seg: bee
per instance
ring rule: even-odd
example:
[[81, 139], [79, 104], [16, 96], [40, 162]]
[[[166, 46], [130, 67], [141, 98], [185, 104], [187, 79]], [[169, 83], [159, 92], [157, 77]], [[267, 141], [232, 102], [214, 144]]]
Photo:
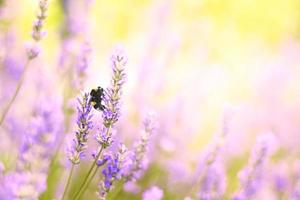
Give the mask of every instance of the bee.
[[91, 90], [90, 95], [91, 96], [90, 101], [91, 105], [97, 110], [102, 111], [106, 108], [104, 107], [106, 106], [102, 105], [103, 96], [104, 94], [104, 90], [103, 88], [99, 86], [98, 88], [94, 89]]

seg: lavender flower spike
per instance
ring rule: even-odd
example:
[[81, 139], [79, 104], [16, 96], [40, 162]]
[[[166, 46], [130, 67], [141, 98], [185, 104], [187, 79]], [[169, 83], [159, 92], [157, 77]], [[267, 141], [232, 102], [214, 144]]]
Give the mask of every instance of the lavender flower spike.
[[49, 4], [48, 0], [40, 0], [39, 3], [39, 10], [36, 19], [33, 24], [32, 37], [35, 42], [35, 44], [30, 43], [27, 47], [27, 54], [28, 60], [31, 60], [35, 58], [39, 55], [40, 49], [37, 43], [45, 36], [46, 32], [42, 30], [42, 28], [45, 22], [45, 20], [47, 16], [48, 4]]
[[126, 178], [126, 182], [133, 181], [134, 181], [140, 178], [142, 171], [146, 168], [145, 163], [146, 159], [145, 159], [148, 148], [149, 139], [152, 134], [153, 134], [157, 127], [157, 122], [155, 114], [151, 112], [151, 113], [148, 114], [143, 123], [144, 127], [141, 138], [138, 144], [136, 145], [132, 161], [132, 166], [130, 171]]
[[198, 171], [199, 171], [192, 192], [195, 192], [196, 187], [198, 191], [195, 199], [206, 200], [222, 199], [225, 192], [226, 186], [226, 179], [225, 170], [224, 164], [221, 158], [221, 154], [223, 149], [225, 139], [229, 133], [230, 126], [232, 118], [231, 110], [226, 109], [223, 116], [222, 125], [222, 130], [220, 134], [218, 134], [214, 142], [211, 146], [208, 147], [207, 152], [204, 153], [203, 158], [201, 158]]
[[220, 161], [215, 161], [215, 162], [207, 166], [206, 167], [205, 172], [201, 180], [200, 187], [198, 194], [199, 199], [203, 200], [207, 200], [222, 199], [225, 192], [226, 186], [226, 179], [224, 167], [223, 163]]
[[[95, 139], [100, 145], [100, 146], [93, 156], [95, 160], [91, 167], [78, 191], [75, 195], [75, 199], [79, 199], [80, 197], [88, 186], [93, 178], [93, 174], [91, 179], [89, 176], [91, 171], [97, 166], [96, 171], [100, 166], [104, 164], [105, 161], [101, 157], [102, 151], [107, 148], [111, 145], [113, 141], [112, 137], [115, 130], [115, 126], [114, 128], [115, 123], [119, 120], [120, 114], [120, 101], [122, 93], [122, 87], [125, 81], [126, 75], [124, 71], [124, 68], [127, 62], [127, 59], [124, 53], [119, 49], [117, 49], [111, 58], [112, 63], [112, 67], [113, 73], [111, 83], [111, 87], [104, 91], [103, 100], [103, 104], [104, 108], [102, 112], [103, 124], [100, 131], [96, 134]], [[100, 193], [100, 197], [102, 197], [101, 192]]]
[[82, 98], [82, 100], [77, 99], [80, 105], [77, 109], [78, 110], [78, 114], [77, 123], [78, 129], [76, 132], [76, 139], [73, 140], [73, 145], [71, 150], [70, 151], [69, 160], [74, 164], [79, 164], [81, 159], [84, 155], [84, 151], [87, 147], [87, 143], [89, 132], [92, 127], [92, 120], [91, 122], [92, 114], [91, 112], [92, 108], [89, 98], [89, 94], [85, 93]]
[[4, 180], [4, 186], [0, 190], [0, 200], [24, 199], [29, 200], [38, 199], [41, 194], [47, 189], [47, 177], [51, 160], [54, 154], [51, 150], [56, 148], [58, 136], [62, 129], [63, 128], [61, 123], [62, 115], [60, 108], [60, 105], [55, 102], [45, 102], [40, 109], [40, 107], [36, 110], [37, 114], [32, 120], [27, 130], [26, 134], [24, 134], [24, 141], [20, 149], [20, 154], [16, 164], [16, 169], [5, 175]]
[[102, 171], [103, 177], [104, 175], [104, 180], [101, 181], [99, 185], [99, 190], [98, 194], [99, 200], [105, 200], [107, 195], [111, 189], [113, 184], [116, 180], [120, 180], [122, 177], [122, 170], [123, 166], [127, 163], [127, 158], [126, 154], [127, 150], [125, 145], [121, 144], [120, 145], [118, 151], [115, 155], [110, 156], [107, 162], [106, 166]]
[[41, 30], [46, 17], [46, 13], [48, 6], [48, 0], [40, 0], [39, 2], [39, 6], [40, 12], [37, 17], [37, 21], [34, 24], [32, 36], [36, 43], [32, 44], [28, 44], [28, 45], [26, 49], [27, 57], [27, 61], [25, 65], [24, 69], [17, 84], [17, 86], [13, 94], [11, 99], [8, 103], [6, 107], [4, 108], [3, 112], [0, 117], [0, 127], [5, 120], [6, 116], [7, 115], [21, 88], [24, 80], [26, 71], [28, 70], [30, 61], [35, 58], [39, 55], [40, 49], [37, 43], [42, 37], [45, 34]]
[[275, 150], [274, 146], [275, 142], [274, 136], [270, 133], [262, 135], [258, 138], [258, 139], [257, 143], [254, 148], [252, 152], [251, 157], [249, 161], [249, 165], [245, 168], [238, 174], [241, 182], [241, 186], [240, 191], [234, 194], [232, 199], [234, 200], [247, 199], [251, 199], [255, 197], [259, 191], [261, 187], [264, 173], [264, 169], [269, 156]]
[[46, 18], [47, 17], [46, 13], [48, 8], [48, 0], [40, 0], [39, 5], [39, 12], [37, 16], [37, 18], [33, 25], [32, 38], [37, 42], [41, 40], [45, 34], [45, 32], [41, 30], [43, 26]]
[[122, 86], [125, 80], [126, 75], [124, 72], [124, 68], [127, 62], [127, 59], [123, 52], [119, 49], [117, 49], [115, 53], [111, 57], [113, 74], [111, 84], [111, 88], [110, 88], [105, 91], [104, 99], [104, 104], [106, 108], [103, 113], [104, 123], [105, 127], [108, 127], [114, 124], [119, 119], [120, 115], [120, 100], [122, 93]]
[[124, 71], [124, 68], [127, 62], [127, 58], [122, 51], [118, 49], [112, 56], [111, 60], [112, 62], [112, 66], [113, 74], [111, 82], [111, 87], [105, 90], [103, 99], [104, 107], [105, 107], [102, 113], [103, 121], [103, 125], [102, 129], [98, 135], [96, 135], [96, 140], [104, 149], [108, 147], [112, 142], [112, 134], [114, 129], [114, 125], [118, 120], [120, 116], [120, 100], [122, 93], [122, 86], [125, 80], [126, 75]]

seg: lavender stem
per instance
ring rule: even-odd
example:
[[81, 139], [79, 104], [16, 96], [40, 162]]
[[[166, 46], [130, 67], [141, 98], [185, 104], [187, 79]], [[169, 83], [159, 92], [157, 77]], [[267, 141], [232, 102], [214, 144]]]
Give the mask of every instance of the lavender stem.
[[[103, 150], [104, 149], [102, 145], [100, 149], [100, 150], [95, 159], [92, 165], [85, 178], [83, 183], [80, 187], [80, 188], [75, 196], [75, 200], [79, 199], [83, 194], [84, 192], [87, 188], [90, 183], [95, 175], [99, 167], [97, 164], [97, 167], [95, 171], [89, 180], [89, 177], [91, 173], [94, 169], [96, 165], [97, 161], [100, 157]], [[107, 130], [106, 136], [107, 135], [110, 133], [111, 127], [110, 125]], [[85, 185], [86, 183], [86, 187]]]
[[18, 94], [21, 88], [21, 87], [23, 84], [25, 78], [25, 74], [28, 69], [29, 64], [31, 60], [29, 58], [26, 63], [23, 71], [20, 78], [15, 91], [11, 99], [8, 104], [4, 109], [4, 111], [2, 115], [1, 114], [0, 123], [0, 128], [5, 119], [10, 109]]
[[73, 174], [74, 168], [75, 165], [73, 163], [68, 177], [67, 183], [64, 190], [62, 198], [62, 200], [66, 199], [65, 198], [65, 196], [68, 190], [70, 183], [71, 178]]

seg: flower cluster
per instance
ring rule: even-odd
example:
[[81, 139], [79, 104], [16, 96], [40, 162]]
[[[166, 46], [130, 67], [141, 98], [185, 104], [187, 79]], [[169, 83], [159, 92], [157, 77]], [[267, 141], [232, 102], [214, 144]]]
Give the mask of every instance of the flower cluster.
[[249, 162], [248, 166], [247, 166], [241, 171], [240, 171], [238, 175], [240, 179], [241, 185], [241, 186], [240, 190], [233, 195], [233, 199], [236, 200], [250, 199], [255, 197], [259, 191], [264, 177], [263, 178], [265, 167], [269, 157], [274, 149], [275, 140], [273, 135], [270, 133], [262, 135], [258, 138], [258, 139], [257, 143], [252, 152]]
[[132, 161], [131, 169], [129, 173], [126, 178], [128, 183], [128, 181], [133, 181], [139, 179], [141, 176], [141, 174], [146, 167], [147, 160], [146, 159], [146, 154], [148, 149], [148, 145], [150, 137], [153, 134], [157, 127], [157, 123], [155, 114], [151, 112], [146, 117], [143, 123], [144, 127], [144, 130], [142, 131], [142, 135], [139, 142], [136, 145], [133, 156]]
[[37, 15], [37, 18], [33, 25], [32, 36], [33, 39], [36, 43], [34, 44], [30, 44], [27, 49], [27, 55], [29, 60], [31, 60], [37, 57], [40, 51], [40, 48], [38, 47], [37, 42], [38, 42], [45, 36], [46, 32], [42, 30], [45, 20], [47, 16], [48, 4], [49, 4], [48, 0], [40, 0], [39, 3], [39, 11]]
[[[95, 0], [53, 0], [53, 11], [48, 12], [50, 0], [36, 0], [37, 13], [34, 17], [32, 27], [25, 27], [31, 15], [26, 8], [32, 5], [32, 0], [0, 0], [0, 173], [0, 200], [87, 200], [132, 199], [152, 200], [173, 199], [196, 200], [265, 200], [300, 200], [300, 163], [294, 163], [300, 156], [298, 136], [300, 114], [298, 88], [299, 56], [300, 48], [298, 38], [288, 38], [288, 45], [282, 45], [287, 41], [279, 40], [281, 45], [274, 45], [278, 50], [261, 55], [252, 50], [258, 45], [248, 45], [242, 52], [218, 50], [219, 43], [211, 45], [211, 41], [223, 41], [224, 37], [212, 38], [220, 23], [215, 23], [213, 18], [202, 15], [214, 10], [215, 5], [206, 5], [208, 1], [147, 1], [139, 3], [137, 11], [142, 17], [136, 17], [128, 3], [111, 1], [91, 2]], [[135, 42], [128, 47], [133, 57], [132, 66], [127, 68], [127, 57], [121, 49], [116, 49], [110, 60], [111, 76], [105, 76], [98, 50], [100, 44], [102, 53], [106, 51], [107, 45], [117, 38]], [[231, 124], [231, 110], [225, 110], [221, 128], [208, 147], [206, 141], [215, 130], [210, 121], [219, 111], [221, 101], [226, 99], [237, 104], [236, 123]], [[194, 6], [204, 8], [199, 22], [195, 13], [187, 14], [194, 19], [185, 25], [181, 19], [177, 28], [178, 15], [173, 12], [187, 13], [184, 9], [194, 10]], [[49, 13], [51, 33], [44, 56], [38, 59]], [[245, 71], [245, 66], [233, 62], [250, 58], [241, 54], [248, 52], [255, 65], [254, 71]], [[246, 145], [258, 131], [274, 131], [274, 135], [270, 133], [259, 136], [254, 146]], [[298, 31], [285, 15], [281, 29], [287, 25], [292, 32]], [[31, 42], [26, 47], [26, 53], [19, 43], [23, 38], [30, 38]], [[142, 25], [137, 36], [128, 29], [136, 30], [136, 24]], [[220, 36], [231, 35], [237, 31], [220, 31]], [[276, 153], [275, 134], [282, 145]], [[91, 49], [95, 49], [95, 61], [90, 62]], [[108, 17], [112, 23], [101, 23], [102, 17]], [[144, 117], [150, 106], [158, 113], [150, 113]], [[190, 28], [197, 32], [180, 30], [196, 23]], [[32, 30], [27, 36], [22, 33], [23, 28]], [[292, 57], [296, 57], [286, 67], [282, 67]], [[203, 63], [210, 67], [191, 67]], [[229, 23], [229, 28], [233, 28], [240, 23]], [[290, 0], [285, 9], [293, 11], [298, 9], [290, 9]], [[265, 42], [258, 41], [264, 51]], [[126, 89], [127, 74], [131, 78]], [[241, 88], [249, 93], [241, 96]], [[210, 46], [198, 46], [197, 41]], [[191, 38], [181, 37], [186, 32]], [[240, 84], [237, 89], [234, 84], [237, 80]], [[240, 9], [229, 18], [241, 13]], [[238, 37], [237, 42], [248, 37]], [[279, 54], [287, 54], [283, 57], [273, 56]], [[230, 63], [234, 67], [222, 67]], [[63, 153], [68, 144], [67, 155]], [[31, 65], [43, 66], [36, 68]], [[110, 28], [115, 34], [110, 34]]]
[[103, 177], [104, 175], [104, 180], [100, 182], [99, 187], [99, 193], [98, 191], [99, 200], [105, 200], [107, 195], [109, 192], [112, 186], [114, 181], [119, 180], [122, 178], [122, 170], [126, 163], [128, 158], [126, 155], [127, 151], [126, 146], [120, 143], [117, 153], [116, 153], [105, 158], [106, 162], [106, 166], [105, 167], [102, 171]]
[[[113, 73], [112, 77], [111, 86], [107, 90], [103, 90], [104, 94], [100, 91], [100, 96], [95, 97], [98, 103], [102, 103], [103, 109], [101, 109], [102, 115], [102, 125], [99, 132], [94, 136], [96, 140], [99, 145], [98, 149], [92, 155], [94, 161], [89, 171], [85, 177], [83, 182], [79, 190], [75, 195], [75, 199], [79, 199], [84, 192], [86, 187], [89, 185], [95, 174], [100, 167], [104, 167], [103, 174], [105, 178], [100, 184], [99, 199], [105, 199], [107, 194], [110, 190], [110, 188], [115, 179], [119, 179], [117, 175], [121, 169], [120, 164], [123, 160], [123, 154], [125, 154], [125, 146], [121, 145], [117, 154], [111, 153], [107, 153], [108, 148], [111, 147], [113, 140], [113, 136], [116, 131], [115, 124], [119, 119], [120, 115], [120, 102], [122, 91], [122, 86], [125, 80], [124, 67], [127, 61], [123, 52], [118, 49], [114, 55], [113, 53], [112, 60], [112, 67]], [[95, 170], [94, 175], [90, 175], [93, 170]], [[65, 189], [64, 196], [68, 186], [68, 184]], [[69, 177], [71, 176], [72, 169]]]
[[78, 129], [76, 132], [76, 139], [73, 140], [73, 144], [70, 151], [69, 160], [74, 164], [79, 164], [81, 159], [84, 155], [84, 152], [87, 148], [87, 143], [89, 132], [92, 128], [92, 120], [91, 122], [92, 115], [91, 110], [92, 112], [92, 107], [90, 103], [90, 98], [88, 93], [85, 93], [82, 98], [82, 100], [78, 99], [79, 105], [77, 108], [78, 115], [77, 120], [77, 125]]
[[200, 189], [198, 193], [198, 196], [200, 200], [207, 200], [222, 199], [223, 196], [225, 192], [226, 184], [225, 172], [223, 164], [219, 161], [209, 165], [208, 165], [204, 173], [201, 178], [200, 185]]
[[222, 199], [225, 192], [226, 184], [226, 179], [224, 165], [221, 159], [221, 151], [224, 145], [224, 141], [228, 134], [230, 126], [231, 114], [227, 110], [223, 117], [221, 134], [217, 135], [216, 141], [209, 147], [200, 162], [198, 172], [199, 170], [199, 175], [198, 175], [195, 187], [199, 187], [197, 194], [198, 199], [203, 200], [207, 200]]
[[40, 0], [39, 5], [39, 13], [37, 14], [37, 18], [35, 22], [34, 22], [32, 34], [32, 38], [36, 41], [40, 41], [42, 39], [45, 34], [45, 32], [41, 30], [45, 22], [46, 16], [47, 18], [47, 13], [46, 13], [48, 8], [48, 4], [49, 4], [48, 0]]
[[99, 132], [96, 137], [97, 142], [102, 146], [100, 147], [106, 148], [113, 142], [112, 137], [115, 128], [114, 125], [118, 120], [120, 116], [120, 100], [122, 93], [122, 86], [124, 83], [126, 75], [125, 76], [124, 67], [127, 63], [127, 59], [125, 55], [121, 50], [117, 49], [115, 53], [113, 54], [111, 59], [112, 63], [113, 76], [111, 82], [111, 87], [104, 91], [103, 101], [104, 105], [104, 109], [102, 113], [103, 121], [103, 126]]
[[39, 195], [46, 189], [46, 183], [49, 166], [52, 157], [55, 152], [50, 150], [57, 148], [58, 134], [62, 131], [61, 122], [60, 104], [53, 102], [43, 104], [43, 106], [37, 110], [37, 114], [32, 120], [27, 132], [26, 132], [23, 143], [20, 149], [19, 157], [15, 171], [9, 172], [4, 178], [4, 183], [5, 190], [4, 196], [0, 199], [38, 199]]

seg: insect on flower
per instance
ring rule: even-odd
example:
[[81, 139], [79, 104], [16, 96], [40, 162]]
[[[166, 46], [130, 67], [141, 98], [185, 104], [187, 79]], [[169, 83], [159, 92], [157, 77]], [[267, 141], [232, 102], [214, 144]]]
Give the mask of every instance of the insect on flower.
[[91, 90], [90, 95], [91, 97], [90, 102], [91, 104], [96, 110], [103, 111], [105, 107], [102, 103], [104, 93], [104, 89], [102, 87], [98, 86], [98, 88], [94, 89]]

